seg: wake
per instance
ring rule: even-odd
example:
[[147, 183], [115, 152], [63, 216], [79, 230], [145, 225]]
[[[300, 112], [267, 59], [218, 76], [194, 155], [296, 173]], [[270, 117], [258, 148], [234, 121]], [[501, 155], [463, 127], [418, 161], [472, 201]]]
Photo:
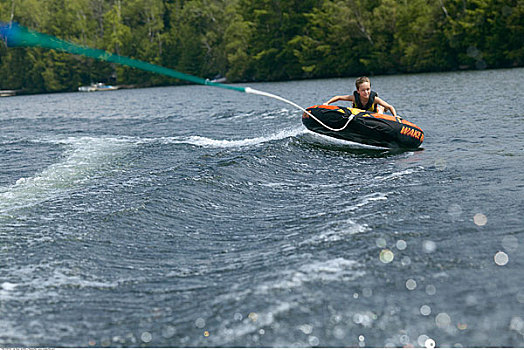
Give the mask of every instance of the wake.
[[307, 130], [301, 126], [300, 128], [285, 129], [276, 133], [265, 136], [235, 140], [219, 139], [215, 139], [201, 136], [175, 137], [167, 137], [159, 139], [149, 139], [149, 141], [159, 141], [165, 144], [187, 144], [207, 148], [237, 148], [257, 146], [270, 142], [282, 140], [293, 137], [296, 137], [307, 132]]
[[0, 188], [0, 217], [8, 217], [16, 210], [29, 207], [64, 196], [64, 193], [91, 181], [100, 175], [100, 171], [105, 168], [117, 158], [122, 156], [130, 145], [127, 140], [112, 138], [97, 138], [87, 137], [75, 138], [71, 137], [65, 140], [46, 141], [51, 143], [66, 144], [69, 148], [60, 162], [51, 165], [33, 176], [19, 179], [11, 186]]

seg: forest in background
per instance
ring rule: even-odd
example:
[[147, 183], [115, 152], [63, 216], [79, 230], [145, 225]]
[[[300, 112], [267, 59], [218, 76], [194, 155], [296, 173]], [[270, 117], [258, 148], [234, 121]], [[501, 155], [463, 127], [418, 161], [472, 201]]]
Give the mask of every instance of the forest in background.
[[[524, 66], [524, 0], [399, 0], [0, 0], [0, 22], [15, 21], [28, 28], [83, 45], [142, 60], [205, 78], [226, 77], [228, 82], [265, 81], [369, 75], [512, 67]], [[0, 42], [0, 89], [21, 90], [26, 93], [66, 91], [76, 91], [79, 86], [101, 81], [113, 84], [147, 86], [177, 84], [175, 79], [87, 58], [40, 48], [8, 48]]]

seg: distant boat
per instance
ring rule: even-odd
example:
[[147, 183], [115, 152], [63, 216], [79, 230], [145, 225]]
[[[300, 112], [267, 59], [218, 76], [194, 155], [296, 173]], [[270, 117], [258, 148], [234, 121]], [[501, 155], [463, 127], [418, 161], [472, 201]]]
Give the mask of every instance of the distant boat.
[[216, 77], [212, 80], [211, 81], [211, 82], [216, 83], [225, 83], [227, 82], [227, 78], [226, 77], [218, 76]]
[[118, 87], [116, 86], [108, 85], [101, 83], [95, 83], [97, 84], [92, 84], [88, 86], [82, 86], [78, 88], [79, 91], [84, 92], [103, 91], [110, 91], [118, 89]]
[[0, 90], [0, 97], [5, 97], [14, 96], [16, 93], [16, 91], [14, 90]]

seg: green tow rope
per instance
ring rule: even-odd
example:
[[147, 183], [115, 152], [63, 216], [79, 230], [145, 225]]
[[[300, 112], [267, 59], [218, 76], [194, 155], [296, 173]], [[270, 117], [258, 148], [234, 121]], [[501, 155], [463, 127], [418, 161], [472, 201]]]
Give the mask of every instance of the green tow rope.
[[113, 54], [106, 51], [82, 46], [45, 34], [30, 30], [15, 23], [0, 23], [0, 37], [6, 42], [7, 46], [14, 46], [37, 47], [52, 49], [78, 55], [82, 55], [99, 60], [115, 63], [180, 79], [204, 85], [209, 85], [244, 92], [246, 88], [227, 85], [214, 82], [198, 77], [180, 72], [167, 68], [127, 57]]
[[334, 131], [340, 131], [337, 129], [333, 129], [323, 123], [302, 107], [291, 101], [279, 96], [247, 87], [233, 86], [219, 83], [195, 76], [176, 71], [172, 69], [130, 58], [110, 53], [106, 51], [82, 46], [57, 38], [53, 36], [33, 31], [14, 22], [8, 23], [0, 22], [0, 38], [5, 42], [8, 47], [38, 47], [56, 50], [84, 56], [135, 68], [203, 85], [212, 86], [251, 94], [255, 94], [276, 99], [291, 105], [301, 110], [325, 127]]

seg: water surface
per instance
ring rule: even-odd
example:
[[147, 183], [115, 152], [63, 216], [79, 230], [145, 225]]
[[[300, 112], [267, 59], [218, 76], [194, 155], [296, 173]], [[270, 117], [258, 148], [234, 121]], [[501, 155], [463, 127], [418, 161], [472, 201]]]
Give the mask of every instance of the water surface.
[[[204, 86], [192, 86], [12, 97], [1, 100], [0, 245], [0, 346], [117, 347], [346, 347], [423, 346], [428, 338], [445, 347], [524, 346], [524, 292], [522, 281], [524, 238], [524, 186], [522, 168], [524, 161], [524, 115], [522, 111], [524, 69], [372, 77], [372, 87], [404, 117], [425, 129], [425, 139], [422, 150], [411, 152], [368, 151], [317, 137], [301, 126], [301, 112], [276, 100]], [[353, 90], [354, 78], [251, 84], [253, 88], [281, 95], [305, 107]], [[503, 82], [505, 90], [495, 89], [494, 82]]]

